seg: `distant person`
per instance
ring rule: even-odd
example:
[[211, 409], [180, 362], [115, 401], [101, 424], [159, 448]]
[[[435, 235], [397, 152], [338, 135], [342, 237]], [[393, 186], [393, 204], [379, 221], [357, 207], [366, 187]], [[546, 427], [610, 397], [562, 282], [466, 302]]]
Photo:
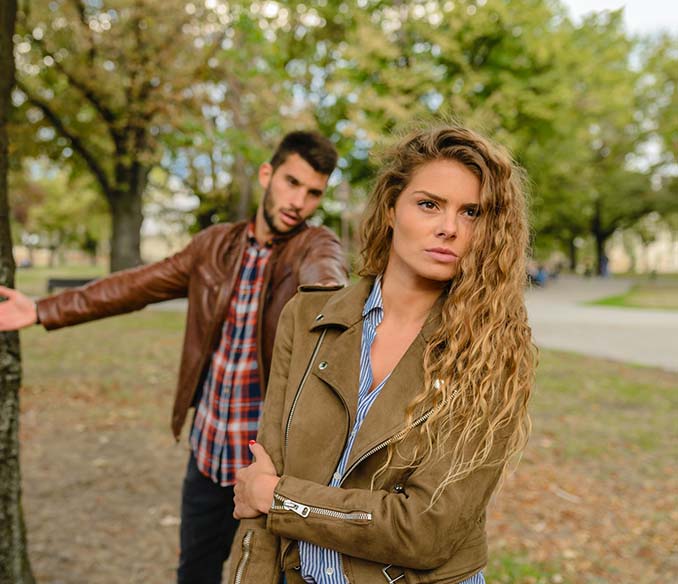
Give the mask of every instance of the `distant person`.
[[88, 285], [39, 300], [36, 304], [19, 292], [0, 286], [0, 293], [9, 299], [0, 304], [0, 330], [19, 329], [39, 322], [48, 330], [138, 310], [149, 304], [182, 297], [188, 297], [187, 322], [171, 426], [177, 441], [189, 409], [195, 407], [190, 433], [191, 452], [183, 485], [181, 512], [181, 552], [177, 578], [180, 584], [216, 584], [221, 582], [223, 564], [228, 555], [238, 522], [233, 517], [233, 487], [236, 471], [250, 462], [248, 443], [256, 435], [265, 385], [269, 373], [274, 337], [280, 312], [300, 284], [344, 285], [348, 279], [344, 255], [335, 234], [324, 228], [308, 226], [305, 220], [317, 209], [337, 160], [337, 152], [331, 142], [316, 132], [296, 131], [285, 136], [269, 162], [261, 164], [257, 178], [265, 193], [253, 220], [212, 226], [197, 234], [185, 249], [163, 261], [113, 274]]
[[534, 281], [536, 285], [541, 287], [545, 286], [548, 280], [549, 276], [548, 272], [544, 264], [539, 264], [536, 272], [534, 276]]
[[274, 350], [271, 374], [258, 441], [250, 446], [257, 462], [236, 474], [235, 512], [242, 520], [231, 561], [231, 582], [238, 584], [311, 583], [321, 584], [436, 583], [481, 584], [487, 559], [486, 508], [508, 459], [523, 448], [529, 428], [527, 409], [534, 369], [534, 352], [523, 298], [528, 230], [521, 174], [504, 151], [470, 130], [454, 126], [411, 133], [394, 148], [382, 166], [363, 225], [362, 280], [340, 291], [302, 290], [283, 311]]
[[604, 253], [603, 253], [600, 259], [600, 275], [603, 277], [608, 277], [609, 275], [609, 260], [608, 256]]
[[555, 280], [557, 280], [563, 270], [563, 264], [561, 260], [557, 261], [553, 269], [550, 273], [550, 279]]

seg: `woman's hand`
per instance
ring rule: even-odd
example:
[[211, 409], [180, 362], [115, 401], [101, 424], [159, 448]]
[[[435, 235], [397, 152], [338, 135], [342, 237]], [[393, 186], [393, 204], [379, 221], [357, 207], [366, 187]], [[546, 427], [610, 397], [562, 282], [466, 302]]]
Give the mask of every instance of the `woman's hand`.
[[262, 446], [252, 440], [249, 447], [254, 457], [254, 461], [251, 465], [236, 472], [236, 481], [234, 489], [234, 497], [235, 507], [233, 516], [237, 519], [253, 518], [263, 513], [267, 513], [273, 502], [273, 495], [275, 488], [280, 480], [271, 459]]

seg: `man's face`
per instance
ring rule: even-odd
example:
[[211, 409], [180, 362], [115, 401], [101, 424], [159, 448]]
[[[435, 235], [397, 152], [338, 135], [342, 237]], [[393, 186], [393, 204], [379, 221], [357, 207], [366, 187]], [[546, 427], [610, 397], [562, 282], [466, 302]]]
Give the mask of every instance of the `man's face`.
[[320, 203], [321, 197], [327, 185], [328, 176], [318, 172], [307, 162], [297, 154], [292, 154], [274, 171], [269, 163], [262, 164], [259, 170], [259, 182], [265, 191], [263, 200], [259, 210], [262, 215], [266, 225], [271, 234], [279, 235], [289, 232], [314, 213]]

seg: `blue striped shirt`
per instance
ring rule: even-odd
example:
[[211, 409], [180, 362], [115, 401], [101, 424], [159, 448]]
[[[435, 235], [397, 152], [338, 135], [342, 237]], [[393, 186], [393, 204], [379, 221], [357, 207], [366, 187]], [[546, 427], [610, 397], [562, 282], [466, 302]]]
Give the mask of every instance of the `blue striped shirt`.
[[[370, 354], [372, 345], [376, 336], [376, 330], [384, 316], [381, 289], [381, 278], [378, 277], [363, 309], [363, 326], [361, 346], [358, 403], [355, 423], [346, 443], [344, 451], [329, 486], [339, 487], [356, 437], [367, 414], [389, 377], [388, 375], [374, 390], [370, 391], [373, 379]], [[301, 574], [305, 582], [312, 584], [348, 584], [342, 569], [341, 553], [315, 545], [305, 541], [299, 541], [299, 549], [301, 564]], [[486, 584], [481, 571], [459, 584]]]

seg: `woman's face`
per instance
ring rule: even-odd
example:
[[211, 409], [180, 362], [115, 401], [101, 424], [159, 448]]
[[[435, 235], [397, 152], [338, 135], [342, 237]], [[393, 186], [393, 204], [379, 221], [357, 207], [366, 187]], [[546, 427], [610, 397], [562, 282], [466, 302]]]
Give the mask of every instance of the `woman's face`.
[[413, 173], [410, 181], [398, 198], [394, 207], [389, 212], [393, 235], [387, 271], [400, 270], [415, 277], [440, 282], [449, 281], [454, 275], [461, 259], [469, 248], [480, 206], [480, 179], [468, 168], [455, 160], [438, 160], [424, 164]]

